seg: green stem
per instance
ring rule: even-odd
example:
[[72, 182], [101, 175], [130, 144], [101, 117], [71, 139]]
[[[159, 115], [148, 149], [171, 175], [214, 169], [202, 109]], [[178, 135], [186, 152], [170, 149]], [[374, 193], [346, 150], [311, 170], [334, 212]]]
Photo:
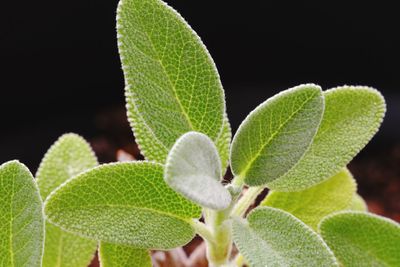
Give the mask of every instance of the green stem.
[[264, 188], [262, 187], [250, 187], [239, 200], [232, 210], [232, 215], [237, 216], [243, 217], [245, 213], [248, 209], [254, 202], [258, 195], [262, 192]]

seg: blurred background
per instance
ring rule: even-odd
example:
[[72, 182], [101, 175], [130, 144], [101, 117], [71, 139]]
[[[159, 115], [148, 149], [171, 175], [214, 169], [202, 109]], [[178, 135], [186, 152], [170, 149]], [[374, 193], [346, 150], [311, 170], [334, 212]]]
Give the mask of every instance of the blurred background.
[[[249, 112], [260, 103], [277, 92], [302, 83], [311, 82], [319, 84], [325, 89], [346, 84], [371, 86], [380, 90], [386, 98], [388, 106], [387, 115], [381, 129], [371, 142], [353, 161], [349, 166], [359, 182], [359, 193], [368, 200], [369, 209], [400, 221], [400, 77], [399, 73], [400, 55], [400, 17], [393, 3], [381, 1], [365, 2], [348, 1], [344, 4], [334, 1], [268, 1], [264, 0], [242, 1], [196, 1], [168, 0], [169, 4], [179, 11], [201, 37], [216, 62], [226, 93], [228, 114], [234, 131]], [[35, 172], [42, 157], [51, 144], [64, 132], [77, 132], [91, 142], [101, 162], [113, 161], [117, 150], [122, 149], [137, 156], [138, 152], [133, 142], [133, 136], [125, 117], [123, 79], [116, 43], [115, 20], [116, 0], [100, 1], [89, 0], [49, 1], [0, 1], [0, 62], [1, 92], [0, 119], [1, 123], [0, 140], [0, 162], [18, 158]]]

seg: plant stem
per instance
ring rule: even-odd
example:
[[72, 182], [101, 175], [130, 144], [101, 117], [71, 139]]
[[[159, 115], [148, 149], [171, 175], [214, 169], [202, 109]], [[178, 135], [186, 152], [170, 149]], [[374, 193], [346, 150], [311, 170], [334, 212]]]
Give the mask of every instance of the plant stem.
[[203, 223], [195, 219], [194, 218], [191, 222], [192, 227], [194, 228], [197, 234], [201, 236], [204, 240], [206, 240], [210, 242], [215, 242], [213, 234], [207, 226]]
[[232, 215], [237, 216], [243, 217], [245, 213], [248, 209], [254, 202], [258, 195], [262, 192], [264, 188], [262, 187], [250, 187], [239, 200], [232, 210]]

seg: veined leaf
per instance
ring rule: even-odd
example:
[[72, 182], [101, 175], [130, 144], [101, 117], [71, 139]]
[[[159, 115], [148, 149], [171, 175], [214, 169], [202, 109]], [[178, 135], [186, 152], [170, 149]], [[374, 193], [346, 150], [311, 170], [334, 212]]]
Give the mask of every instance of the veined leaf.
[[306, 190], [295, 192], [283, 192], [271, 191], [261, 205], [278, 208], [286, 211], [295, 216], [315, 230], [317, 230], [319, 222], [326, 216], [334, 212], [340, 211], [348, 208], [351, 204], [356, 191], [356, 184], [352, 176], [348, 170], [344, 169], [329, 179]]
[[[169, 150], [180, 136], [189, 131], [196, 131], [204, 133], [217, 143], [223, 127], [225, 108], [224, 92], [215, 66], [209, 54], [200, 39], [179, 14], [160, 0], [120, 0], [117, 15], [118, 44], [126, 85], [126, 95], [128, 114], [129, 119], [142, 152], [147, 159], [164, 163]], [[225, 143], [219, 146], [221, 155], [226, 152], [220, 150], [226, 147]]]
[[302, 222], [287, 212], [278, 209], [265, 207], [260, 207], [252, 211], [248, 217], [247, 222], [240, 219], [234, 219], [233, 226], [233, 238], [240, 252], [253, 267], [278, 266], [338, 266], [335, 257], [323, 240], [310, 228]]
[[310, 148], [302, 158], [300, 162], [280, 179], [268, 184], [269, 188], [279, 191], [297, 191], [305, 189], [323, 181], [330, 177], [346, 166], [355, 155], [364, 147], [377, 131], [383, 118], [385, 111], [385, 101], [379, 92], [373, 89], [367, 87], [353, 86], [345, 86], [332, 89], [324, 92], [325, 100], [325, 110], [321, 125]]
[[44, 221], [42, 209], [42, 203], [37, 186], [31, 173], [25, 166], [17, 161], [11, 161], [0, 165], [0, 266], [9, 267], [9, 266], [28, 267], [40, 267], [42, 262], [44, 239]]
[[69, 231], [94, 239], [112, 243], [131, 245], [139, 248], [160, 249], [170, 249], [187, 243], [193, 238], [195, 233], [189, 221], [200, 216], [201, 212], [200, 208], [177, 194], [163, 181], [163, 166], [157, 163], [145, 162], [127, 162], [103, 165], [74, 177], [50, 195], [45, 204], [45, 211], [48, 218], [51, 222]]
[[399, 266], [400, 262], [400, 225], [389, 219], [368, 213], [360, 212], [341, 212], [327, 217], [320, 223], [320, 231], [322, 236], [342, 264], [347, 267], [358, 266]]
[[322, 115], [324, 107], [324, 103], [320, 87], [312, 84], [306, 84], [289, 89], [278, 94], [263, 103], [250, 113], [240, 126], [233, 140], [231, 150], [231, 167], [234, 174], [242, 178], [246, 184], [253, 186], [262, 185], [278, 179], [294, 166], [307, 150], [318, 128]]
[[123, 245], [119, 245], [101, 242], [99, 249], [99, 258], [101, 267], [152, 267], [152, 264], [150, 256], [149, 251], [142, 249], [138, 249], [134, 247]]
[[231, 196], [227, 189], [220, 182], [222, 177], [221, 170], [221, 164], [217, 150], [212, 140], [205, 135], [197, 132], [188, 132], [179, 138], [172, 148], [168, 156], [164, 172], [164, 179], [173, 189], [194, 202], [208, 208], [219, 210], [227, 208], [231, 201]]
[[364, 200], [358, 193], [354, 194], [351, 202], [349, 208], [349, 210], [358, 211], [362, 211], [367, 212], [368, 210], [367, 204], [366, 204]]
[[[81, 137], [75, 134], [65, 134], [58, 139], [52, 147], [48, 150], [39, 167], [36, 177], [43, 201], [50, 193], [66, 181], [79, 173], [97, 165], [97, 160], [89, 144]], [[56, 266], [71, 267], [84, 267], [88, 266], [97, 248], [97, 242], [66, 232], [55, 226], [47, 222], [46, 227], [45, 247], [43, 259], [43, 267], [52, 267]]]

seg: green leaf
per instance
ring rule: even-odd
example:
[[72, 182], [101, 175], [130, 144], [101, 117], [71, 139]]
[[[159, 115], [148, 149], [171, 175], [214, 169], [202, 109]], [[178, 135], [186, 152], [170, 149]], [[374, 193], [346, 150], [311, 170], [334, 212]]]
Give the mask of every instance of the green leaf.
[[197, 35], [177, 12], [160, 0], [120, 0], [117, 16], [118, 45], [125, 78], [128, 116], [141, 150], [147, 159], [164, 163], [169, 150], [180, 136], [189, 131], [197, 131], [206, 134], [214, 141], [218, 140], [223, 127], [225, 108], [224, 92], [215, 66], [208, 52]]
[[[63, 183], [79, 173], [97, 165], [97, 160], [89, 144], [81, 137], [75, 134], [65, 134], [58, 139], [48, 151], [40, 164], [36, 177], [39, 188], [41, 193], [42, 199], [46, 199], [50, 193]], [[84, 267], [88, 266], [97, 248], [97, 242], [66, 232], [55, 226], [47, 222], [46, 227], [45, 247], [43, 261], [43, 267], [63, 266], [66, 267]]]
[[215, 142], [215, 144], [217, 148], [219, 154], [222, 167], [222, 175], [224, 175], [228, 166], [229, 166], [229, 155], [231, 139], [232, 138], [231, 127], [227, 115], [225, 114], [223, 126], [222, 130], [219, 136]]
[[42, 203], [37, 186], [31, 173], [25, 166], [17, 161], [10, 161], [0, 166], [0, 266], [8, 267], [9, 266], [40, 267], [42, 262], [44, 239], [44, 221], [42, 209]]
[[366, 204], [364, 200], [360, 195], [356, 194], [354, 194], [351, 202], [349, 208], [349, 210], [358, 211], [362, 211], [367, 212], [368, 210], [367, 204]]
[[327, 217], [320, 223], [320, 231], [322, 236], [342, 264], [347, 267], [358, 266], [399, 266], [400, 262], [400, 255], [399, 251], [400, 245], [400, 225], [393, 221], [383, 217], [362, 212], [351, 212], [341, 212]]
[[152, 267], [152, 264], [149, 252], [143, 249], [138, 249], [130, 246], [113, 244], [101, 242], [99, 249], [99, 259], [102, 267]]
[[379, 92], [373, 89], [367, 87], [353, 86], [345, 86], [332, 89], [324, 92], [325, 100], [325, 110], [321, 125], [310, 148], [298, 164], [280, 179], [268, 184], [269, 188], [279, 191], [297, 191], [305, 189], [321, 182], [327, 179], [346, 166], [355, 155], [365, 146], [378, 130], [385, 113], [385, 101]]
[[51, 222], [69, 231], [94, 239], [112, 243], [131, 245], [139, 248], [162, 249], [170, 249], [187, 243], [193, 238], [195, 233], [190, 223], [192, 219], [200, 217], [201, 209], [177, 194], [163, 181], [163, 166], [157, 163], [145, 162], [127, 162], [103, 165], [74, 177], [50, 195], [45, 204], [45, 211], [48, 218]]
[[227, 189], [222, 185], [220, 181], [222, 177], [221, 170], [221, 164], [217, 150], [212, 140], [205, 135], [197, 132], [188, 132], [179, 138], [172, 148], [168, 156], [164, 172], [164, 179], [173, 189], [194, 202], [204, 207], [219, 210], [226, 209], [229, 205], [231, 201], [231, 196]]
[[233, 225], [233, 238], [240, 252], [253, 267], [278, 266], [314, 266], [318, 267], [323, 266], [338, 266], [335, 258], [327, 246], [319, 236], [310, 228], [302, 222], [287, 212], [278, 209], [265, 207], [255, 208], [249, 215], [248, 222], [234, 218]]
[[289, 89], [278, 94], [263, 103], [250, 113], [240, 126], [233, 140], [231, 150], [231, 167], [234, 174], [244, 180], [245, 183], [251, 186], [263, 185], [277, 179], [283, 175], [298, 162], [310, 145], [319, 125], [323, 113], [324, 103], [320, 87], [312, 84], [306, 84]]
[[270, 192], [261, 205], [270, 206], [284, 210], [295, 216], [315, 230], [317, 230], [319, 222], [326, 216], [334, 212], [340, 211], [349, 208], [356, 190], [356, 184], [352, 176], [348, 170], [345, 169], [324, 182], [302, 191], [294, 192], [280, 192], [274, 191]]

